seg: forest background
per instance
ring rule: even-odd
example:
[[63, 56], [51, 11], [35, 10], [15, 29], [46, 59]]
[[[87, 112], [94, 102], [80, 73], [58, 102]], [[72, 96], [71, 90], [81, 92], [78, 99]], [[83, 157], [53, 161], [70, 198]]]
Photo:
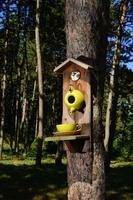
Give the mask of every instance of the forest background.
[[[3, 152], [10, 156], [16, 155], [24, 158], [32, 156], [36, 158], [36, 151], [38, 132], [38, 101], [39, 97], [38, 84], [38, 72], [36, 50], [35, 28], [36, 26], [36, 1], [24, 0], [1, 0], [0, 3], [0, 74], [0, 111], [0, 158], [2, 159]], [[107, 148], [111, 153], [111, 159], [120, 159], [128, 161], [133, 160], [133, 131], [133, 123], [132, 119], [133, 115], [133, 83], [132, 79], [133, 75], [133, 71], [126, 66], [133, 61], [133, 2], [133, 1], [127, 1], [127, 11], [121, 28], [120, 20], [122, 15], [122, 3], [125, 1], [111, 1], [110, 12], [110, 20], [108, 36], [108, 43], [107, 64], [105, 88], [105, 94], [103, 109], [103, 130], [106, 125], [108, 102], [108, 97], [111, 90], [113, 90], [113, 95], [114, 106], [110, 121], [113, 125], [113, 131], [111, 134], [111, 149]], [[63, 0], [49, 0], [41, 1], [40, 12], [40, 40], [43, 69], [42, 74], [43, 74], [44, 126], [43, 133], [47, 136], [51, 136], [56, 124], [60, 123], [62, 113], [61, 109], [62, 93], [62, 78], [53, 73], [53, 69], [66, 59], [65, 19], [64, 12], [65, 5]], [[43, 142], [43, 147], [42, 156], [45, 157], [46, 153], [56, 153], [58, 145], [57, 143], [51, 143]], [[116, 64], [116, 68], [114, 85], [112, 89], [110, 84], [112, 69], [114, 62], [114, 55], [116, 55], [116, 45], [120, 53]], [[118, 47], [116, 44], [118, 39], [120, 39], [120, 44]]]

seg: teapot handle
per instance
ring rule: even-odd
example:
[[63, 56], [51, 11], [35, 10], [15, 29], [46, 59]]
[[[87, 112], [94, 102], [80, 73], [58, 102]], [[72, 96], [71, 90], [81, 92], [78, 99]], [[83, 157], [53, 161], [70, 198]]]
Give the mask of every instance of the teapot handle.
[[82, 129], [82, 125], [76, 124], [76, 130], [81, 130]]

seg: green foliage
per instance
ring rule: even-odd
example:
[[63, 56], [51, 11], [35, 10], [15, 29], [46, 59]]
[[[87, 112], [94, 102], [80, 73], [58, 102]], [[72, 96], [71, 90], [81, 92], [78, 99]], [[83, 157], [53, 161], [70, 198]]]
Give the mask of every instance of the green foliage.
[[[65, 33], [64, 27], [65, 25], [65, 20], [64, 13], [65, 15], [64, 7], [65, 9], [65, 4], [63, 0], [54, 0], [52, 1], [46, 1], [45, 4], [42, 5], [42, 23], [43, 23], [41, 27], [42, 33], [42, 48], [44, 55], [44, 62], [46, 63], [47, 67], [46, 71], [47, 70], [50, 70], [50, 68], [58, 63], [62, 60], [64, 60], [66, 48]], [[45, 11], [45, 17], [44, 14], [44, 9]], [[50, 63], [50, 67], [49, 65]]]
[[[38, 92], [37, 87], [35, 93], [35, 99], [32, 101], [34, 84], [37, 79], [36, 64], [35, 30], [35, 15], [36, 1], [20, 1], [16, 0], [4, 1], [4, 0], [0, 2], [0, 61], [1, 65], [0, 72], [0, 81], [3, 74], [3, 69], [5, 68], [4, 57], [6, 54], [7, 58], [6, 72], [7, 74], [7, 83], [5, 105], [5, 137], [11, 142], [11, 138], [14, 144], [16, 133], [15, 121], [18, 111], [19, 119], [19, 124], [21, 119], [24, 100], [27, 99], [27, 108], [26, 112], [27, 120], [20, 131], [19, 143], [24, 147], [32, 145], [27, 156], [36, 156], [35, 126], [36, 122], [38, 99]], [[49, 135], [51, 136], [56, 124], [61, 122], [62, 108], [61, 109], [62, 99], [62, 78], [58, 77], [53, 74], [53, 69], [60, 63], [65, 60], [66, 56], [65, 22], [65, 0], [47, 0], [45, 1], [40, 1], [41, 5], [41, 25], [40, 29], [41, 37], [41, 47], [43, 56], [44, 70], [43, 68], [44, 78], [44, 116], [45, 120], [44, 125], [44, 129], [45, 135]], [[120, 96], [118, 106], [118, 111], [117, 130], [114, 143], [114, 149], [115, 153], [118, 152], [118, 155], [128, 159], [132, 158], [131, 152], [132, 146], [132, 126], [130, 116], [131, 109], [132, 91], [133, 86], [131, 80], [132, 72], [123, 69], [120, 75], [119, 92]], [[112, 61], [114, 49], [114, 43], [120, 15], [120, 5], [121, 1], [111, 1], [110, 21], [109, 40], [107, 62], [108, 67], [106, 85], [105, 100], [107, 99], [109, 85], [108, 84], [108, 77]], [[125, 29], [123, 37], [122, 54], [121, 58], [124, 63], [132, 60], [132, 15], [133, 7], [130, 0], [129, 5]], [[56, 152], [56, 144], [52, 143], [48, 144], [44, 142], [44, 147], [43, 156], [48, 152]], [[6, 51], [4, 46], [7, 38], [5, 33], [6, 27], [8, 30], [8, 47]], [[17, 112], [16, 108], [17, 97], [20, 99], [20, 106]], [[105, 114], [107, 102], [105, 101], [104, 106], [103, 118], [105, 119]], [[20, 69], [20, 77], [18, 77], [18, 69]]]
[[133, 126], [133, 121], [128, 119], [126, 122], [126, 124], [122, 123], [123, 122], [118, 120], [117, 125], [117, 135], [115, 137], [114, 144], [113, 148], [114, 146], [114, 151], [120, 152], [119, 153], [119, 155], [120, 157], [125, 159], [126, 160], [133, 160], [133, 150], [132, 152], [133, 146], [133, 132], [132, 134]]
[[117, 154], [126, 160], [132, 160], [133, 158], [133, 151], [132, 153], [133, 146], [133, 142], [132, 144], [133, 138], [133, 131], [132, 133], [133, 127], [133, 95], [132, 93], [133, 89], [133, 85], [132, 78], [133, 72], [124, 67], [124, 68], [121, 69], [121, 74], [119, 82], [120, 87], [119, 88], [120, 95], [118, 100], [117, 113], [117, 117], [116, 132], [114, 142], [114, 146], [113, 144], [114, 149], [117, 153]]
[[33, 40], [28, 40], [27, 43], [27, 53], [28, 63], [30, 67], [31, 65], [31, 69], [32, 71], [30, 72], [34, 73], [36, 69], [33, 70], [32, 68], [36, 66], [36, 51], [35, 47], [36, 49], [35, 45], [35, 41]]
[[[48, 143], [50, 142], [45, 142], [44, 140], [43, 144], [42, 155], [42, 157], [46, 158], [48, 153], [49, 154], [51, 155], [56, 153], [57, 147], [57, 143], [53, 142], [55, 143], [52, 142]], [[37, 145], [38, 143], [37, 139], [35, 138], [30, 147], [30, 149], [27, 154], [26, 157], [27, 158], [36, 158]]]
[[[113, 154], [114, 158], [118, 157], [125, 160], [133, 160], [133, 151], [132, 153], [133, 146], [133, 142], [132, 144], [133, 138], [133, 131], [132, 133], [133, 127], [133, 92], [132, 94], [133, 88], [133, 84], [132, 79], [133, 75], [133, 71], [129, 70], [125, 65], [121, 66], [120, 66], [118, 83], [119, 85], [118, 90], [119, 96], [117, 104], [117, 116], [116, 127], [116, 131], [114, 134], [113, 150]], [[109, 87], [108, 80], [106, 80], [105, 87], [104, 99], [103, 110], [103, 126], [105, 122], [105, 121], [107, 105], [108, 102], [107, 101]]]

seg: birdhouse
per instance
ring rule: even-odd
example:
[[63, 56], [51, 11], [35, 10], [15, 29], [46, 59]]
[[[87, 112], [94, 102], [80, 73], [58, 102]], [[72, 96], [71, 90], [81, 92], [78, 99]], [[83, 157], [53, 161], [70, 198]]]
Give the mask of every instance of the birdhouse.
[[[63, 93], [62, 106], [62, 123], [61, 125], [57, 125], [57, 130], [54, 137], [53, 136], [54, 140], [61, 140], [65, 141], [67, 151], [69, 148], [69, 150], [76, 149], [81, 151], [81, 150], [85, 148], [83, 147], [86, 139], [87, 140], [91, 138], [91, 128], [92, 114], [91, 109], [92, 111], [91, 84], [91, 72], [93, 68], [93, 67], [85, 63], [78, 60], [72, 58], [68, 58], [68, 59], [54, 69], [54, 72], [58, 74], [62, 74], [63, 78], [63, 84], [62, 88]], [[46, 140], [50, 142], [50, 138]]]

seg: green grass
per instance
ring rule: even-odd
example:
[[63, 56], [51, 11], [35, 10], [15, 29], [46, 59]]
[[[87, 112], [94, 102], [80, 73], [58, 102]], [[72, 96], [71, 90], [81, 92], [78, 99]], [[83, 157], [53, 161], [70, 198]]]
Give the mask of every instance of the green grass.
[[[67, 190], [66, 161], [64, 158], [63, 162], [64, 164], [60, 167], [57, 168], [54, 163], [54, 157], [49, 157], [44, 160], [41, 168], [36, 168], [34, 165], [35, 160], [31, 159], [16, 159], [15, 157], [11, 159], [4, 158], [3, 161], [0, 161], [0, 199], [3, 200], [67, 200]], [[107, 178], [107, 200], [133, 200], [133, 162], [124, 162], [119, 163], [114, 161], [112, 164], [110, 173]]]
[[133, 162], [112, 162], [111, 167], [111, 169], [106, 181], [107, 185], [107, 200], [133, 200]]
[[41, 168], [36, 168], [34, 165], [35, 161], [31, 159], [32, 160], [18, 160], [15, 158], [11, 160], [4, 160], [0, 162], [0, 199], [7, 200], [65, 200], [66, 198], [67, 189], [66, 178], [66, 167], [65, 163], [63, 166], [57, 168], [54, 163], [54, 159], [49, 158], [45, 160], [43, 160], [43, 163]]

